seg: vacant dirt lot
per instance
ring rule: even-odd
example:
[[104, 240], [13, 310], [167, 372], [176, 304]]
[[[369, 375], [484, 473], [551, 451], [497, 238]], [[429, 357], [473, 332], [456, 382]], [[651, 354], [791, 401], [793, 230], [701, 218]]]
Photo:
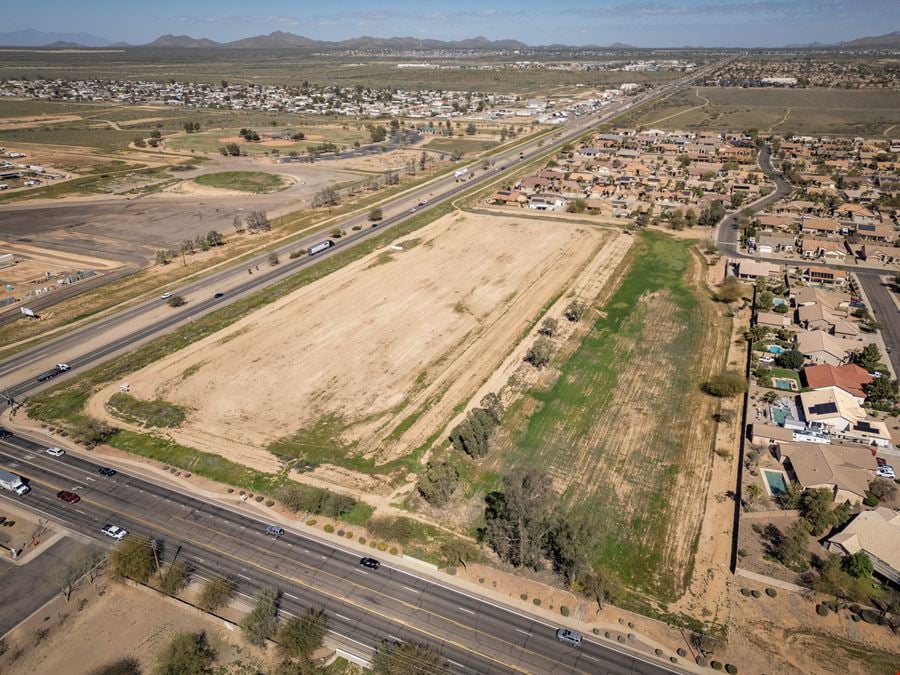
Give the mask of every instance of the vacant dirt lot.
[[[584, 226], [505, 217], [451, 214], [399, 242], [402, 251], [391, 246], [292, 294], [221, 332], [129, 377], [133, 395], [144, 399], [161, 398], [190, 408], [184, 428], [168, 432], [179, 441], [269, 471], [276, 465], [268, 447], [279, 440], [282, 451], [316, 462], [332, 462], [366, 470], [410, 452], [452, 416], [453, 407], [464, 401], [490, 376], [540, 313], [617, 234]], [[91, 413], [103, 415], [103, 401], [114, 391], [113, 387], [91, 400]]]
[[[230, 665], [240, 672], [263, 672], [268, 662], [264, 652], [243, 643], [238, 633], [230, 631], [212, 617], [188, 609], [152, 592], [108, 582], [102, 578], [91, 585], [84, 583], [68, 604], [60, 597], [13, 631], [9, 638], [10, 649], [0, 661], [4, 673], [87, 673], [121, 658], [131, 657], [139, 662], [143, 672], [152, 672], [158, 653], [176, 632], [205, 630], [210, 644], [217, 653], [217, 665], [224, 667]], [[48, 630], [48, 636], [35, 646], [33, 635], [36, 628]], [[13, 663], [11, 656], [19, 649], [24, 650]]]

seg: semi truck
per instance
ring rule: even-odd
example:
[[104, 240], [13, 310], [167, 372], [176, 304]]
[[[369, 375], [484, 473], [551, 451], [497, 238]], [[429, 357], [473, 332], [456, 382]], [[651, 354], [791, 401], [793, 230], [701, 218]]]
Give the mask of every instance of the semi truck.
[[31, 490], [18, 475], [5, 471], [0, 470], [0, 488], [6, 489], [15, 492], [20, 496], [25, 494]]
[[334, 246], [334, 242], [331, 240], [326, 240], [310, 247], [307, 253], [311, 256], [326, 250]]
[[459, 169], [454, 172], [454, 178], [458, 179], [464, 177], [468, 174], [469, 170], [467, 166], [463, 168]]
[[51, 379], [61, 374], [70, 370], [70, 366], [65, 363], [58, 363], [53, 369], [42, 374], [37, 378], [37, 382], [43, 382]]

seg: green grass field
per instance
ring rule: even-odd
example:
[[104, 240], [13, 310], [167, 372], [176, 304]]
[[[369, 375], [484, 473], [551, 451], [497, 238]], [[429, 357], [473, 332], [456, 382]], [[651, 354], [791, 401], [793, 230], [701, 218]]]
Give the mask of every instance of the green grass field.
[[[703, 492], [702, 482], [692, 494], [675, 490], [681, 476], [688, 471], [703, 476], [712, 450], [690, 440], [691, 426], [704, 423], [697, 419], [699, 356], [714, 320], [705, 315], [708, 303], [686, 279], [692, 262], [688, 243], [650, 232], [643, 234], [633, 265], [580, 344], [559, 366], [560, 374], [551, 388], [534, 390], [508, 411], [493, 459], [486, 467], [502, 474], [516, 466], [535, 467], [551, 475], [571, 518], [588, 521], [595, 537], [590, 557], [596, 567], [614, 572], [631, 587], [670, 600], [687, 582], [699, 520], [684, 521], [677, 515], [684, 500], [697, 500]], [[672, 546], [679, 538], [687, 538], [686, 546]]]
[[201, 185], [221, 189], [227, 189], [252, 193], [269, 193], [277, 191], [287, 186], [287, 180], [277, 175], [259, 171], [229, 171], [202, 175], [196, 178], [195, 182]]
[[881, 136], [889, 127], [900, 124], [900, 92], [889, 90], [775, 89], [749, 89], [701, 87], [681, 90], [669, 97], [638, 109], [620, 121], [619, 126], [636, 126], [696, 130], [706, 129], [740, 131], [752, 128], [780, 134], [843, 135]]

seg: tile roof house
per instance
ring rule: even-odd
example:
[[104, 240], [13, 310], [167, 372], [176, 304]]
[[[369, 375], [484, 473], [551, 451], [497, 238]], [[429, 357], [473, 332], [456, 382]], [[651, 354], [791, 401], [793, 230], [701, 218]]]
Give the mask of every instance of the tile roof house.
[[801, 277], [806, 281], [812, 283], [817, 283], [829, 285], [844, 286], [847, 282], [848, 276], [846, 271], [839, 269], [817, 266], [811, 266], [801, 270]]
[[849, 308], [851, 297], [848, 293], [809, 286], [802, 286], [792, 289], [790, 296], [797, 306], [819, 303], [830, 309], [833, 312], [845, 314], [849, 312]]
[[813, 331], [804, 333], [800, 333], [796, 336], [797, 348], [806, 358], [816, 363], [839, 365], [848, 361], [850, 350], [844, 340], [834, 337], [823, 331]]
[[863, 403], [866, 397], [864, 387], [873, 381], [872, 377], [866, 370], [855, 364], [848, 364], [837, 366], [833, 366], [829, 364], [807, 366], [802, 369], [801, 374], [808, 387], [814, 390], [830, 388], [840, 389], [856, 399], [859, 403]]
[[811, 443], [780, 443], [776, 452], [777, 458], [787, 462], [800, 485], [805, 489], [823, 488], [831, 490], [835, 501], [841, 503], [848, 501], [853, 504], [860, 503], [865, 498], [869, 483], [877, 466], [876, 461], [870, 450], [866, 447]]
[[783, 328], [789, 325], [788, 315], [775, 312], [761, 311], [756, 314], [756, 325], [764, 326], [770, 328]]
[[846, 556], [861, 552], [866, 553], [872, 562], [875, 574], [896, 584], [900, 584], [900, 513], [885, 507], [879, 507], [871, 511], [864, 511], [855, 516], [844, 529], [827, 540], [827, 549]]

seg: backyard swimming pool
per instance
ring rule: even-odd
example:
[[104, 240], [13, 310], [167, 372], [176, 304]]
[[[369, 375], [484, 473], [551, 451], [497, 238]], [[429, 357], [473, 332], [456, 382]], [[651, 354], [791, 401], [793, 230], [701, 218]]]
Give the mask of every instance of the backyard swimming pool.
[[768, 345], [766, 350], [770, 353], [778, 355], [788, 351], [784, 348], [778, 345]]
[[772, 496], [777, 496], [787, 494], [787, 484], [783, 473], [779, 471], [763, 470], [763, 474], [765, 478], [769, 491]]

